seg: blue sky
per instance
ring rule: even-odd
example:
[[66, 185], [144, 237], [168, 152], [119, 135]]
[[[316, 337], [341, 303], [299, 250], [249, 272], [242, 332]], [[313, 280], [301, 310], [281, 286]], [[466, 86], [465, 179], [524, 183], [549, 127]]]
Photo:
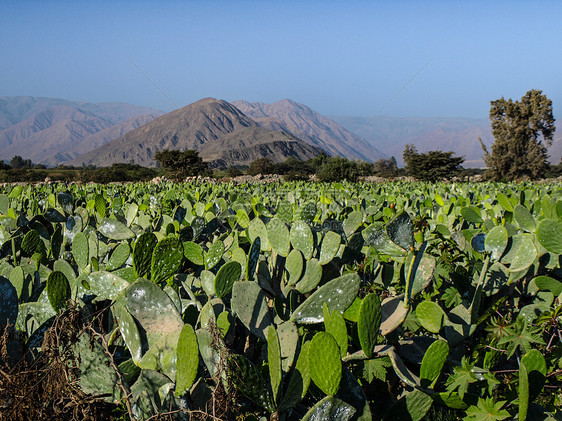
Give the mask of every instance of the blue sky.
[[548, 1], [305, 1], [47, 1], [5, 1], [0, 2], [0, 96], [26, 95], [55, 97], [92, 102], [117, 101], [149, 106], [167, 111], [176, 107], [135, 67], [134, 63], [179, 105], [183, 106], [207, 96], [229, 100], [242, 99], [267, 102], [288, 98], [301, 102], [326, 115], [374, 115], [430, 60], [429, 65], [382, 111], [383, 115], [433, 117], [444, 116], [487, 117], [490, 100], [503, 96], [518, 99], [529, 89], [540, 89], [553, 100], [555, 116], [562, 103], [562, 2]]

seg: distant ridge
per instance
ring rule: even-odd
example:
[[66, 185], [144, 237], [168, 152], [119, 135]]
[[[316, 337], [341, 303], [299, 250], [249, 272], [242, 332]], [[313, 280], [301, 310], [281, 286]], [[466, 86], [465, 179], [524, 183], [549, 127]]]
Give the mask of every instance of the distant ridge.
[[322, 148], [330, 154], [341, 156], [351, 159], [358, 159], [372, 161], [387, 157], [381, 151], [360, 137], [356, 136], [333, 120], [323, 116], [305, 105], [293, 101], [289, 99], [284, 99], [270, 104], [260, 103], [252, 103], [245, 101], [233, 101], [232, 103], [261, 126], [273, 130], [282, 130], [312, 145]]
[[122, 137], [74, 159], [70, 163], [76, 165], [80, 164], [105, 166], [120, 162], [129, 162], [146, 166], [155, 166], [154, 156], [157, 151], [165, 149], [179, 150], [194, 149], [199, 151], [201, 157], [215, 166], [245, 165], [258, 158], [266, 157], [276, 162], [282, 161], [291, 156], [303, 160], [309, 159], [321, 153], [322, 149], [308, 144], [289, 134], [281, 131], [272, 131], [261, 127], [232, 104], [225, 101], [211, 98], [206, 98], [161, 116], [149, 123], [127, 133]]

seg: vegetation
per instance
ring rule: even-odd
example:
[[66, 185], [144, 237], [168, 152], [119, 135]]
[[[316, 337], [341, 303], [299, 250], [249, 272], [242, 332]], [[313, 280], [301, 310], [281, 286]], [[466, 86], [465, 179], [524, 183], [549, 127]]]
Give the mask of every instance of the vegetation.
[[359, 419], [460, 419], [469, 420], [555, 419], [562, 397], [562, 258], [562, 187], [558, 184], [437, 184], [397, 182], [384, 184], [299, 182], [247, 185], [162, 182], [155, 184], [5, 186], [0, 188], [0, 419], [16, 419], [217, 419], [342, 420]]
[[166, 169], [166, 173], [169, 178], [177, 180], [192, 176], [207, 175], [211, 174], [207, 164], [206, 164], [199, 155], [198, 151], [194, 150], [187, 150], [183, 151], [175, 150], [162, 150], [155, 153], [154, 158], [162, 168]]
[[461, 166], [464, 161], [464, 157], [453, 157], [454, 152], [431, 151], [424, 153], [418, 153], [414, 145], [406, 145], [403, 155], [404, 162], [406, 163], [406, 173], [418, 180], [433, 182], [451, 178], [460, 174], [462, 168]]
[[491, 179], [500, 180], [537, 179], [543, 177], [548, 169], [547, 155], [547, 147], [551, 145], [555, 129], [552, 111], [552, 101], [545, 96], [540, 90], [530, 90], [518, 101], [502, 99], [491, 101], [490, 116], [492, 131], [495, 140], [490, 153], [481, 141], [482, 147], [485, 154], [484, 158]]

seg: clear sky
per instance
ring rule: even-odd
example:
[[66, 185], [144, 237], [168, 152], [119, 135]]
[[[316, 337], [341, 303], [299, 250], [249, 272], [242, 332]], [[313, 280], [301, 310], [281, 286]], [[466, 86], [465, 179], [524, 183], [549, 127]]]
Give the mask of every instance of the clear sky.
[[530, 89], [541, 89], [553, 102], [555, 116], [562, 113], [562, 49], [562, 2], [558, 1], [279, 1], [142, 1], [81, 1], [16, 1], [0, 0], [0, 96], [45, 96], [92, 102], [124, 102], [148, 106], [167, 111], [176, 107], [146, 78], [142, 71], [164, 90], [178, 106], [183, 106], [204, 97], [269, 102], [287, 98], [303, 103], [326, 115], [375, 115], [427, 62], [431, 61], [407, 87], [381, 112], [385, 116], [446, 116], [487, 117], [491, 100], [502, 96], [517, 99]]

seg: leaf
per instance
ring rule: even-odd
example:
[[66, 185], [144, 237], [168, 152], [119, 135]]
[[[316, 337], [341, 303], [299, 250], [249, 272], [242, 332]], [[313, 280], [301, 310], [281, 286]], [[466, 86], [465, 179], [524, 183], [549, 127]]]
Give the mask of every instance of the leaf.
[[321, 421], [325, 420], [336, 421], [348, 421], [354, 416], [356, 409], [345, 402], [332, 396], [327, 396], [315, 404], [304, 416], [301, 421]]
[[169, 278], [176, 273], [180, 266], [183, 258], [184, 252], [183, 246], [178, 239], [171, 237], [165, 238], [157, 243], [152, 254], [151, 267], [151, 278], [154, 283], [159, 283]]
[[545, 218], [539, 222], [537, 226], [536, 233], [537, 239], [542, 246], [547, 250], [552, 253], [557, 254], [562, 254], [562, 222], [551, 219]]
[[342, 365], [340, 357], [340, 349], [335, 339], [329, 333], [323, 332], [319, 332], [313, 338], [310, 344], [308, 352], [308, 364], [311, 378], [318, 387], [327, 395], [335, 395], [339, 387], [342, 373]]
[[380, 329], [381, 321], [381, 304], [380, 299], [377, 294], [371, 293], [364, 298], [360, 307], [359, 318], [357, 322], [357, 331], [361, 347], [368, 359], [371, 358], [373, 354], [373, 349], [376, 344]]
[[419, 303], [416, 309], [416, 315], [417, 319], [422, 326], [427, 330], [433, 333], [439, 333], [439, 332], [443, 326], [446, 316], [444, 312], [438, 304], [434, 302], [430, 301], [423, 301]]
[[449, 353], [449, 347], [446, 341], [438, 340], [433, 342], [426, 351], [423, 358], [420, 371], [420, 383], [421, 387], [426, 388], [436, 381], [441, 371]]
[[485, 399], [479, 398], [477, 406], [471, 405], [466, 411], [467, 416], [463, 419], [466, 421], [500, 421], [511, 417], [508, 411], [502, 408], [506, 402], [502, 401], [495, 402], [493, 398], [487, 398]]
[[363, 361], [363, 377], [370, 384], [375, 378], [386, 383], [387, 369], [392, 366], [392, 363], [388, 357], [382, 357], [380, 358], [370, 359]]
[[179, 396], [183, 395], [193, 384], [196, 378], [199, 364], [199, 350], [196, 335], [191, 325], [185, 324], [183, 327], [179, 337], [177, 348], [177, 362], [176, 385], [176, 395]]
[[126, 226], [126, 225], [119, 221], [114, 219], [104, 218], [98, 227], [98, 231], [108, 238], [114, 240], [126, 240], [135, 237], [135, 233]]
[[158, 242], [157, 237], [152, 233], [148, 232], [144, 232], [136, 240], [133, 252], [133, 266], [138, 277], [143, 277], [148, 279], [150, 274], [150, 269], [153, 252]]
[[527, 322], [519, 317], [512, 327], [505, 328], [507, 335], [498, 341], [498, 345], [502, 345], [507, 344], [507, 349], [508, 353], [507, 358], [509, 359], [515, 352], [517, 348], [520, 348], [521, 353], [525, 353], [531, 349], [531, 343], [544, 344], [544, 343], [539, 334], [541, 330], [540, 328], [531, 330], [528, 329]]
[[70, 299], [71, 293], [70, 286], [68, 281], [65, 275], [62, 272], [54, 271], [49, 275], [47, 282], [47, 295], [50, 303], [53, 309], [58, 313], [62, 309], [66, 308], [66, 302]]

